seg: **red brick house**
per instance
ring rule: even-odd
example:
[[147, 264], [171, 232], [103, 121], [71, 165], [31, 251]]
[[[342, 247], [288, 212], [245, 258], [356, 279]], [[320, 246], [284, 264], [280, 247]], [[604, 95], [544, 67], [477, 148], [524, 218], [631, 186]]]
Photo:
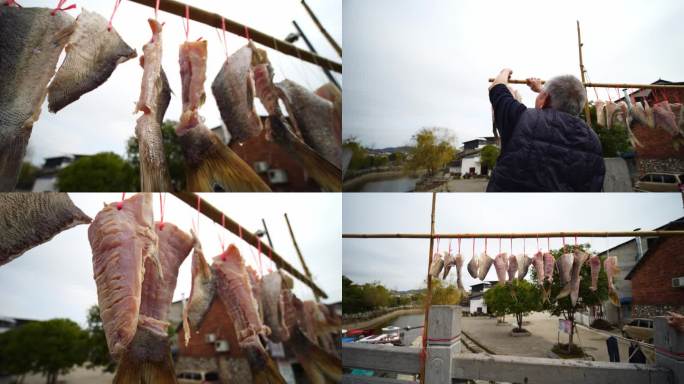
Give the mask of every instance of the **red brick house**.
[[[650, 245], [648, 250], [627, 275], [624, 279], [631, 280], [632, 286], [632, 317], [652, 317], [664, 314], [668, 311], [684, 312], [684, 286], [675, 287], [674, 279], [684, 277], [684, 237], [676, 236], [674, 237], [660, 237]], [[684, 217], [668, 224], [660, 229], [665, 230], [684, 230]]]
[[[643, 147], [638, 146], [635, 148], [636, 156], [636, 165], [639, 176], [643, 176], [645, 173], [658, 172], [667, 172], [680, 173], [684, 172], [684, 139], [680, 138], [682, 144], [676, 149], [673, 143], [673, 137], [663, 129], [645, 127], [639, 124], [635, 124], [632, 129], [635, 136], [643, 145]], [[684, 102], [684, 89], [642, 89], [630, 94], [630, 98], [640, 101], [646, 100], [651, 106], [660, 101], [667, 100], [671, 103]], [[684, 82], [671, 82], [660, 79], [652, 84], [684, 85]]]

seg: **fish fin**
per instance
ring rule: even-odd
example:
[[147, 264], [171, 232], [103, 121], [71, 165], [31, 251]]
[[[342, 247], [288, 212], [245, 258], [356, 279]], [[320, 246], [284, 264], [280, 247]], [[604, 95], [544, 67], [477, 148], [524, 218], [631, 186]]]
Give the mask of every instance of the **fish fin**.
[[341, 170], [315, 151], [292, 132], [288, 123], [284, 121], [284, 117], [280, 116], [269, 116], [271, 132], [278, 143], [284, 146], [293, 153], [308, 173], [319, 185], [322, 189], [332, 192], [341, 192], [341, 183], [342, 177]]
[[571, 292], [572, 290], [570, 282], [569, 282], [565, 284], [557, 296], [556, 295], [556, 300], [567, 296], [572, 293]]
[[619, 298], [617, 292], [613, 290], [609, 289], [608, 295], [611, 302], [614, 306], [620, 306]]
[[112, 382], [114, 384], [177, 384], [176, 375], [171, 356], [169, 352], [163, 360], [158, 362], [148, 361], [137, 361], [125, 352], [119, 362], [115, 376]]

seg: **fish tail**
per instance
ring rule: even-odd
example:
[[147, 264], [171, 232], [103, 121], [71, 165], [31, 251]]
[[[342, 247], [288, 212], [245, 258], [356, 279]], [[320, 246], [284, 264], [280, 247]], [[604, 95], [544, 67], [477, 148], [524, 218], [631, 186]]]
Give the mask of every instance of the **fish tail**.
[[310, 382], [315, 384], [331, 382], [341, 382], [342, 374], [342, 368], [341, 359], [329, 353], [310, 341], [308, 337], [303, 334], [299, 328], [296, 328], [292, 335], [291, 344], [300, 363], [305, 371], [306, 375]]
[[320, 155], [293, 133], [291, 129], [282, 116], [270, 116], [268, 124], [276, 141], [291, 151], [313, 179], [317, 182], [322, 189], [332, 192], [340, 192], [342, 176], [340, 169]]
[[615, 290], [609, 289], [608, 295], [611, 302], [614, 306], [620, 306], [619, 299], [617, 292]]
[[286, 384], [286, 382], [280, 373], [277, 366], [256, 338], [255, 341], [240, 345], [249, 363], [252, 374], [252, 383], [257, 384]]
[[120, 360], [117, 369], [116, 374], [113, 380], [113, 384], [177, 384], [176, 375], [170, 353], [170, 351], [162, 361], [139, 361], [125, 353]]
[[569, 282], [565, 284], [559, 293], [556, 297], [556, 300], [568, 296], [571, 292], [572, 290], [570, 282]]

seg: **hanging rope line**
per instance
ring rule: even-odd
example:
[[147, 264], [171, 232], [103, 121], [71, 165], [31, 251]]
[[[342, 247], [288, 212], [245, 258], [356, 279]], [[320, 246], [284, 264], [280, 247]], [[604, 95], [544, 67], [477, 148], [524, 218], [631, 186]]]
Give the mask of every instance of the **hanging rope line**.
[[183, 25], [185, 33], [186, 41], [188, 41], [189, 37], [189, 27], [190, 19], [189, 15], [190, 15], [189, 7], [186, 3], [185, 8], [185, 18], [183, 22]]
[[117, 209], [120, 210], [121, 210], [123, 206], [123, 202], [125, 199], [125, 192], [122, 192], [122, 194], [121, 201], [117, 203]]
[[50, 15], [55, 16], [58, 11], [64, 11], [76, 8], [76, 4], [72, 4], [68, 6], [64, 7], [64, 3], [65, 4], [67, 0], [59, 0], [57, 5], [52, 11]]
[[163, 231], [164, 223], [164, 211], [166, 199], [166, 195], [163, 193], [159, 193], [160, 207], [160, 218], [159, 229]]
[[112, 24], [114, 16], [116, 13], [118, 9], [120, 4], [121, 4], [122, 0], [115, 0], [115, 4], [111, 15], [108, 24], [108, 31], [111, 31], [112, 27]]

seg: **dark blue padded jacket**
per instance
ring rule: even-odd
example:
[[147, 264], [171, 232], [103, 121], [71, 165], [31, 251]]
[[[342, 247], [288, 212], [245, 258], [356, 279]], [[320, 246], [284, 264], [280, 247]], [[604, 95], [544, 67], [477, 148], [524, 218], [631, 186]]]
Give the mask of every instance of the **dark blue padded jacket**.
[[542, 109], [528, 108], [514, 99], [506, 85], [500, 84], [491, 89], [489, 95], [494, 110], [495, 124], [499, 130], [502, 144], [501, 152], [487, 187], [487, 192], [598, 192], [602, 190], [605, 168], [601, 145], [597, 135], [583, 120], [576, 116], [549, 108]]

